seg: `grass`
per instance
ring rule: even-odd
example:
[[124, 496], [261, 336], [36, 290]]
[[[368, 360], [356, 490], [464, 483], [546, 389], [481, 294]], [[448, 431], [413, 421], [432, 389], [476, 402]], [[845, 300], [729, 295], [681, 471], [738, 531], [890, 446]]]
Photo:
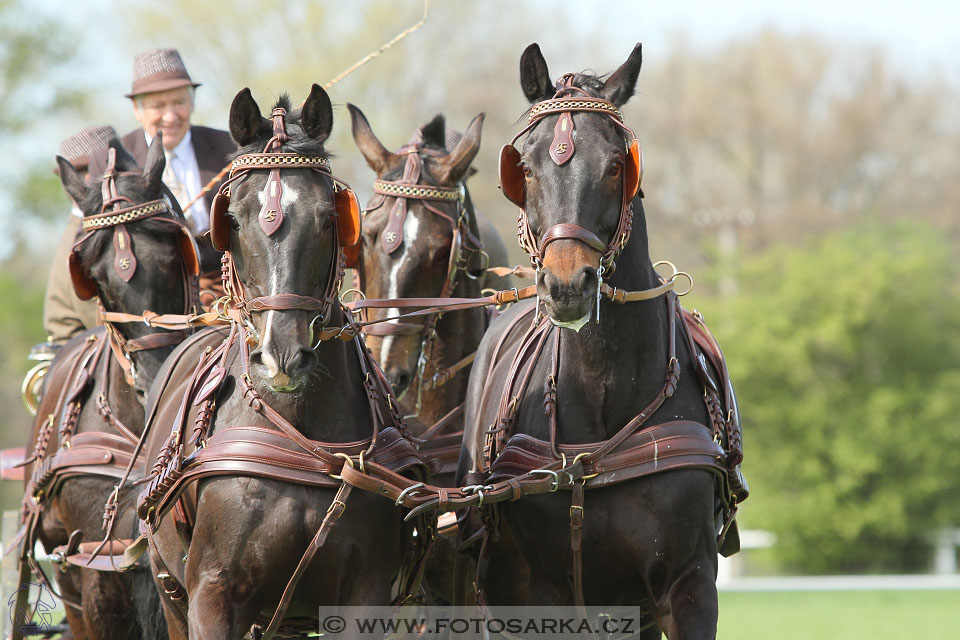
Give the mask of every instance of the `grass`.
[[911, 639], [922, 640], [960, 637], [960, 591], [835, 591], [801, 592], [721, 592], [718, 640], [895, 640]]

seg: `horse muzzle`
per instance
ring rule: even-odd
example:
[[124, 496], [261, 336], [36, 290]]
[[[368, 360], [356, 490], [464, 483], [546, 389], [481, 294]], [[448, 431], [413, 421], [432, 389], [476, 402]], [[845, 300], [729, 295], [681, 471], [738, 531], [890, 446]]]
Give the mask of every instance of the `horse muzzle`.
[[540, 271], [537, 278], [537, 294], [552, 322], [556, 325], [573, 329], [577, 331], [589, 321], [596, 299], [599, 280], [596, 267], [583, 265], [566, 273], [561, 273], [545, 265]]

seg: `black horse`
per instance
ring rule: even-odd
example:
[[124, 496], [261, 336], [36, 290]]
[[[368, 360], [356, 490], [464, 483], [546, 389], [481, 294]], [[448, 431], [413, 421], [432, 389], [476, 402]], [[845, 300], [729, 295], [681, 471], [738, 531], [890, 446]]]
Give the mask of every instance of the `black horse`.
[[155, 425], [148, 448], [155, 476], [139, 505], [149, 531], [150, 554], [165, 603], [171, 638], [237, 639], [255, 626], [255, 634], [317, 631], [318, 604], [387, 604], [411, 538], [397, 506], [363, 491], [347, 498], [350, 488], [339, 480], [345, 465], [360, 467], [385, 453], [399, 470], [422, 467], [412, 447], [389, 425], [401, 425], [389, 387], [360, 341], [338, 330], [349, 319], [337, 297], [343, 274], [343, 245], [358, 242], [360, 210], [351, 191], [333, 177], [324, 143], [332, 130], [332, 108], [326, 92], [315, 84], [301, 108], [292, 111], [288, 97], [281, 97], [268, 120], [262, 116], [248, 89], [237, 94], [230, 111], [230, 132], [240, 148], [233, 169], [211, 210], [211, 234], [216, 247], [227, 250], [225, 269], [228, 298], [220, 301], [219, 310], [234, 320], [230, 328], [201, 333], [173, 354], [151, 391], [149, 419]]
[[[481, 561], [481, 599], [490, 604], [641, 606], [670, 638], [706, 638], [715, 636], [718, 610], [715, 584], [719, 533], [727, 534], [734, 510], [729, 477], [737, 477], [736, 460], [716, 444], [735, 432], [736, 410], [724, 376], [700, 360], [700, 326], [676, 306], [675, 273], [663, 280], [651, 262], [639, 184], [641, 171], [640, 153], [631, 131], [623, 125], [619, 109], [633, 94], [642, 59], [639, 43], [625, 63], [607, 78], [584, 74], [566, 74], [554, 85], [537, 44], [525, 50], [520, 63], [521, 86], [532, 107], [522, 152], [508, 144], [501, 153], [501, 184], [506, 196], [523, 209], [519, 236], [537, 271], [537, 304], [520, 305], [498, 318], [484, 337], [470, 380], [464, 446], [459, 471], [460, 484], [490, 485], [552, 464], [555, 493], [525, 497], [484, 511], [488, 545], [495, 547], [497, 515], [501, 519], [500, 541], [513, 538], [530, 567], [529, 581], [509, 564]], [[658, 638], [661, 631], [652, 625], [644, 635]], [[712, 363], [719, 350], [704, 355]]]
[[[111, 165], [101, 183], [88, 186], [67, 160], [57, 158], [63, 186], [84, 211], [84, 233], [70, 256], [70, 270], [77, 293], [81, 298], [99, 297], [106, 325], [86, 332], [66, 343], [46, 374], [44, 391], [30, 441], [33, 453], [27, 471], [27, 494], [24, 499], [25, 533], [22, 562], [33, 567], [38, 579], [45, 580], [31, 556], [36, 538], [61, 562], [57, 576], [71, 630], [76, 638], [145, 638], [166, 637], [158, 597], [147, 569], [138, 568], [122, 573], [87, 568], [90, 554], [103, 538], [105, 504], [114, 534], [129, 539], [137, 527], [131, 491], [118, 485], [143, 430], [145, 393], [165, 358], [186, 335], [184, 331], [170, 331], [127, 320], [123, 314], [142, 319], [143, 314], [182, 314], [195, 311], [197, 264], [196, 249], [180, 210], [161, 182], [165, 159], [159, 133], [149, 148], [142, 172], [116, 139], [110, 142]], [[105, 546], [106, 555], [91, 564], [114, 569], [105, 556], [122, 552], [122, 547]]]

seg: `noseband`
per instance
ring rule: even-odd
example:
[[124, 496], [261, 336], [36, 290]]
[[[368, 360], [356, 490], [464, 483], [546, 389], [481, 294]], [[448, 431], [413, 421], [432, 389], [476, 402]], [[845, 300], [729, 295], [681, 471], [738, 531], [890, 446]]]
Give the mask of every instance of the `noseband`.
[[[569, 239], [580, 241], [601, 254], [600, 266], [608, 276], [615, 269], [615, 259], [628, 241], [632, 226], [632, 200], [638, 194], [643, 195], [639, 188], [642, 177], [642, 153], [633, 131], [623, 123], [622, 114], [614, 104], [606, 100], [590, 96], [586, 91], [573, 85], [575, 74], [564, 74], [557, 83], [557, 89], [553, 98], [539, 102], [530, 110], [527, 126], [500, 150], [500, 187], [508, 198], [522, 209], [518, 217], [518, 237], [520, 245], [529, 256], [535, 269], [541, 269], [545, 248], [554, 240]], [[581, 112], [605, 114], [620, 129], [629, 134], [624, 159], [621, 209], [617, 229], [608, 243], [602, 242], [594, 232], [572, 223], [563, 223], [551, 226], [538, 239], [532, 232], [525, 209], [526, 199], [525, 189], [526, 177], [521, 167], [521, 153], [514, 145], [519, 138], [533, 129], [548, 116], [559, 115], [549, 152], [552, 159], [559, 167], [569, 161], [576, 152], [573, 134], [575, 128], [574, 113]]]
[[[290, 141], [285, 129], [286, 109], [275, 108], [272, 114], [274, 135], [267, 143], [262, 153], [244, 154], [233, 161], [229, 177], [221, 186], [213, 204], [211, 216], [211, 236], [214, 246], [225, 251], [222, 261], [222, 274], [226, 295], [216, 305], [225, 317], [228, 306], [238, 310], [251, 333], [256, 336], [249, 318], [251, 314], [273, 310], [281, 311], [298, 310], [318, 312], [311, 325], [319, 321], [323, 325], [329, 320], [333, 306], [337, 303], [345, 266], [344, 245], [353, 245], [358, 241], [360, 228], [359, 205], [353, 192], [346, 183], [332, 174], [329, 160], [325, 157], [312, 157], [283, 151], [283, 144]], [[281, 203], [282, 187], [280, 172], [284, 169], [305, 169], [309, 169], [330, 179], [333, 183], [335, 211], [337, 218], [335, 242], [335, 263], [330, 271], [322, 298], [287, 293], [283, 293], [246, 299], [243, 287], [230, 254], [229, 224], [226, 218], [233, 183], [241, 180], [251, 172], [266, 170], [269, 174], [263, 192], [263, 205], [257, 220], [264, 235], [271, 236], [281, 227], [285, 218]]]

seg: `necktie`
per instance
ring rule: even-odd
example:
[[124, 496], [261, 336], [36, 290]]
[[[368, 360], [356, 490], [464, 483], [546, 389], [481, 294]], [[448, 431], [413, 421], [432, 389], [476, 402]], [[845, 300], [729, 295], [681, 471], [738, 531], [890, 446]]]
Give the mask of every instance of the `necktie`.
[[166, 165], [162, 175], [162, 180], [170, 190], [176, 198], [181, 207], [186, 206], [188, 199], [188, 195], [185, 187], [178, 177], [173, 165], [178, 158], [174, 152], [165, 150]]

